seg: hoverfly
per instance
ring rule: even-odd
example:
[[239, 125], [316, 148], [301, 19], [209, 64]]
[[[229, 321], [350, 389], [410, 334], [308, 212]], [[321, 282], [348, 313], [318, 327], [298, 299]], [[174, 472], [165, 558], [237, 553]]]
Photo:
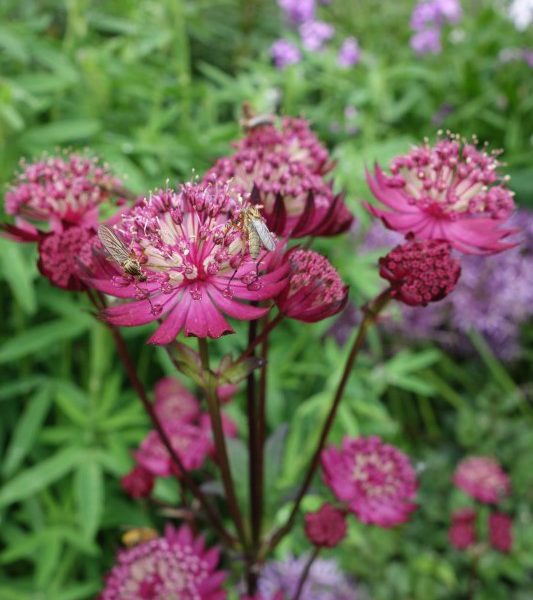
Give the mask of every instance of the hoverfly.
[[158, 532], [154, 529], [147, 527], [131, 528], [122, 534], [121, 540], [124, 546], [130, 548], [139, 544], [145, 542], [152, 540], [158, 537]]
[[262, 114], [243, 118], [240, 122], [241, 125], [245, 131], [249, 131], [261, 126], [268, 125], [275, 125], [275, 117], [270, 114]]
[[141, 267], [140, 263], [136, 256], [131, 252], [114, 232], [111, 228], [105, 225], [100, 225], [98, 229], [98, 236], [101, 242], [113, 260], [114, 260], [121, 266], [125, 273], [133, 277], [140, 282], [144, 282], [148, 279]]
[[259, 210], [258, 206], [249, 206], [243, 209], [239, 217], [239, 227], [245, 234], [250, 255], [254, 260], [258, 257], [262, 246], [269, 251], [275, 250], [276, 244], [276, 240], [268, 228]]

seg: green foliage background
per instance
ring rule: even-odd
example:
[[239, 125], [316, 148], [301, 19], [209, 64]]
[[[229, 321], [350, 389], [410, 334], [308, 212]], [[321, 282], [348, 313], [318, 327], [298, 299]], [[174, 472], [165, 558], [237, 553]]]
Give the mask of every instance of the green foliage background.
[[[364, 184], [364, 167], [376, 159], [384, 162], [422, 136], [435, 134], [434, 116], [445, 104], [454, 108], [442, 125], [466, 135], [473, 133], [503, 148], [520, 205], [533, 203], [533, 73], [523, 61], [501, 61], [502, 50], [533, 46], [531, 32], [518, 33], [500, 12], [502, 2], [464, 1], [465, 19], [456, 33], [447, 32], [443, 54], [416, 60], [408, 44], [411, 1], [335, 0], [322, 14], [337, 27], [338, 38], [355, 34], [364, 50], [361, 65], [346, 71], [337, 68], [334, 51], [305, 56], [302, 64], [281, 72], [271, 66], [267, 50], [283, 26], [274, 0], [3, 0], [0, 6], [0, 183], [9, 182], [21, 156], [31, 158], [59, 147], [91, 147], [139, 194], [169, 180], [183, 181], [208, 167], [238, 134], [238, 119], [243, 101], [251, 101], [260, 112], [278, 105], [282, 112], [308, 116], [337, 159], [336, 184], [346, 189], [349, 205], [365, 224], [360, 198], [369, 196]], [[467, 598], [489, 600], [530, 598], [533, 561], [531, 390], [532, 330], [525, 328], [523, 359], [505, 366], [496, 361], [481, 338], [473, 334], [479, 356], [461, 362], [436, 347], [397, 348], [376, 331], [354, 372], [333, 438], [337, 441], [345, 434], [381, 434], [414, 455], [421, 469], [420, 509], [410, 523], [399, 531], [386, 532], [352, 523], [347, 541], [334, 554], [347, 572], [356, 576], [373, 599], [421, 600]], [[37, 275], [34, 250], [0, 239], [1, 306], [0, 389], [0, 482], [0, 600], [82, 600], [96, 596], [105, 570], [110, 566], [123, 526], [151, 523], [147, 507], [129, 501], [119, 490], [118, 478], [131, 467], [130, 449], [145, 435], [148, 424], [115, 359], [108, 333], [94, 320], [84, 299], [53, 288]], [[307, 326], [291, 323], [276, 334], [270, 369], [268, 523], [281, 522], [339, 372], [343, 351], [324, 335], [330, 323]], [[511, 475], [514, 491], [505, 508], [514, 515], [516, 543], [510, 555], [486, 551], [479, 561], [479, 577], [469, 597], [469, 558], [449, 549], [446, 537], [450, 511], [466, 502], [450, 485], [450, 476], [457, 461], [468, 453], [496, 455]], [[353, 301], [359, 304], [379, 288], [373, 257], [358, 256], [353, 240], [346, 237], [319, 245], [351, 285]], [[142, 378], [150, 385], [171, 369], [162, 354], [144, 345], [148, 328], [126, 330]], [[279, 549], [279, 556], [307, 549], [300, 527]], [[328, 494], [317, 482], [305, 506], [314, 509]], [[220, 343], [224, 351], [241, 347], [238, 335]], [[160, 498], [171, 498], [174, 491], [170, 483], [157, 489]], [[241, 398], [231, 408], [234, 419], [242, 419]], [[236, 465], [244, 460], [238, 443], [231, 454]], [[356, 116], [345, 115], [348, 105], [357, 107]], [[239, 481], [244, 503], [246, 480]]]

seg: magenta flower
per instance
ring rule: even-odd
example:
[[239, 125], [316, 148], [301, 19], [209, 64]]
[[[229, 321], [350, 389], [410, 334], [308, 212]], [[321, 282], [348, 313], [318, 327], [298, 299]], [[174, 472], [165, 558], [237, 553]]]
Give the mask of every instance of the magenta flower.
[[346, 503], [349, 510], [355, 514], [363, 523], [388, 528], [405, 522], [416, 508], [414, 503], [417, 487], [416, 474], [407, 456], [396, 448], [384, 443], [377, 435], [365, 438], [344, 438], [342, 446], [339, 450], [332, 446], [323, 451], [321, 459], [325, 482], [339, 500]]
[[[208, 453], [210, 457], [216, 460], [216, 450], [210, 416], [206, 412], [200, 416], [199, 423], [200, 428], [202, 429], [207, 436], [209, 441], [209, 446]], [[238, 433], [238, 428], [236, 423], [227, 415], [221, 412], [222, 427], [224, 434], [227, 438], [236, 438]]]
[[511, 551], [513, 543], [512, 526], [512, 518], [504, 513], [495, 512], [489, 515], [489, 534], [491, 545], [497, 550], [504, 553], [507, 553]]
[[274, 64], [278, 69], [282, 70], [292, 65], [297, 64], [301, 61], [301, 53], [299, 48], [291, 41], [284, 39], [277, 39], [272, 45], [270, 49], [270, 54]]
[[375, 216], [380, 217], [388, 228], [404, 233], [413, 232], [418, 239], [447, 239], [455, 249], [468, 254], [492, 254], [514, 246], [514, 244], [501, 241], [517, 230], [501, 228], [514, 209], [513, 193], [506, 188], [507, 178], [499, 175], [498, 171], [500, 164], [495, 155], [476, 148], [475, 144], [462, 141], [455, 136], [440, 140], [432, 147], [427, 144], [415, 148], [406, 155], [395, 158], [391, 164], [391, 176], [386, 176], [377, 164], [374, 175], [367, 173], [367, 179], [373, 195], [391, 210], [387, 211], [367, 204], [368, 210]]
[[124, 491], [133, 498], [144, 498], [149, 496], [153, 489], [155, 481], [153, 474], [141, 466], [137, 465], [121, 479], [121, 485]]
[[317, 511], [313, 513], [307, 513], [305, 516], [305, 533], [309, 541], [316, 546], [321, 547], [332, 548], [336, 546], [345, 538], [347, 531], [346, 519], [343, 511], [335, 508], [330, 504], [326, 503]]
[[[183, 463], [184, 468], [188, 471], [202, 468], [211, 449], [211, 441], [205, 430], [196, 425], [175, 421], [164, 422], [164, 428], [169, 438], [173, 448]], [[170, 455], [162, 442], [158, 431], [152, 430], [142, 442], [135, 454], [135, 459], [140, 466], [155, 476], [168, 477], [174, 473], [180, 475]]]
[[171, 421], [179, 421], [185, 423], [192, 423], [197, 420], [200, 414], [200, 404], [194, 395], [177, 379], [173, 377], [166, 377], [159, 380], [156, 384], [154, 389], [155, 395], [155, 409], [160, 420], [164, 423]]
[[471, 497], [481, 502], [490, 504], [499, 502], [510, 493], [510, 482], [508, 477], [499, 464], [495, 459], [489, 457], [479, 456], [473, 456], [465, 459], [458, 465], [453, 477], [453, 482], [455, 486], [462, 490]]
[[207, 550], [202, 537], [195, 538], [190, 528], [184, 525], [178, 531], [170, 525], [166, 525], [164, 536], [135, 546], [131, 548], [120, 550], [115, 565], [106, 577], [105, 587], [98, 600], [166, 600], [177, 597], [181, 600], [226, 600], [226, 593], [222, 588], [226, 573], [217, 570], [219, 559], [219, 551], [215, 548]]
[[435, 240], [415, 241], [409, 233], [407, 243], [397, 246], [384, 257], [379, 260], [380, 270], [380, 275], [391, 283], [392, 291], [392, 297], [410, 306], [425, 306], [430, 302], [439, 301], [452, 292], [459, 278], [461, 271], [460, 263], [450, 256], [450, 246], [448, 242], [443, 240]]
[[170, 344], [182, 330], [188, 336], [217, 338], [234, 330], [223, 317], [223, 313], [241, 320], [259, 319], [270, 309], [248, 305], [238, 301], [263, 301], [278, 295], [287, 284], [287, 268], [283, 266], [267, 274], [260, 273], [263, 252], [255, 261], [250, 255], [245, 232], [235, 224], [242, 205], [229, 194], [228, 187], [210, 183], [184, 185], [179, 192], [168, 189], [155, 193], [125, 215], [116, 230], [141, 265], [146, 281], [142, 282], [124, 274], [118, 265], [113, 270], [101, 260], [101, 270], [90, 279], [90, 284], [104, 293], [122, 298], [130, 298], [136, 301], [111, 307], [104, 311], [103, 317], [115, 326], [134, 326], [162, 320], [162, 324], [148, 341], [154, 344]]
[[302, 119], [284, 118], [280, 127], [268, 124], [252, 128], [243, 139], [235, 144], [236, 151], [233, 155], [219, 159], [207, 176], [207, 181], [215, 178], [231, 182], [231, 186], [239, 193], [250, 194], [253, 202], [259, 205], [270, 229], [280, 236], [303, 237], [309, 235], [331, 236], [346, 231], [353, 221], [353, 217], [346, 207], [341, 196], [333, 194], [331, 185], [323, 179], [332, 166], [328, 152], [311, 131], [308, 122]]
[[476, 519], [476, 512], [472, 509], [466, 508], [455, 511], [452, 515], [452, 523], [448, 533], [448, 538], [451, 545], [460, 550], [464, 550], [474, 544], [476, 539], [475, 523]]
[[286, 258], [290, 266], [289, 285], [276, 300], [280, 312], [291, 318], [305, 322], [317, 322], [340, 312], [346, 304], [348, 296], [348, 288], [341, 279], [337, 272], [325, 257], [311, 250], [293, 249], [287, 253]]

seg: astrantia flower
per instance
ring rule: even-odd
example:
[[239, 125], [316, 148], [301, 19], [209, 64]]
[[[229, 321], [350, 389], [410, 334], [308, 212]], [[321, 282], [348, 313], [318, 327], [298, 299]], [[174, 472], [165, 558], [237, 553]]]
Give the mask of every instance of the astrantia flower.
[[344, 538], [347, 532], [346, 518], [342, 510], [337, 509], [330, 504], [326, 503], [317, 511], [313, 513], [307, 513], [305, 516], [305, 533], [310, 542], [319, 547], [333, 548], [339, 544]]
[[506, 553], [511, 551], [513, 543], [512, 528], [512, 518], [506, 514], [494, 512], [489, 517], [489, 533], [491, 545], [496, 549], [502, 552]]
[[335, 34], [335, 30], [333, 26], [328, 23], [320, 21], [309, 21], [301, 25], [299, 29], [302, 42], [305, 49], [314, 52], [320, 51], [323, 47]]
[[281, 70], [291, 65], [299, 63], [301, 59], [301, 53], [298, 47], [291, 41], [284, 39], [279, 39], [273, 43], [270, 49], [270, 53], [273, 62], [276, 67]]
[[348, 37], [343, 43], [340, 49], [338, 54], [337, 61], [340, 66], [344, 68], [349, 68], [355, 65], [359, 62], [361, 53], [357, 39], [353, 37]]
[[494, 458], [479, 456], [473, 456], [465, 459], [459, 464], [454, 474], [453, 479], [454, 484], [468, 495], [477, 500], [484, 503], [497, 503], [510, 493], [510, 482], [508, 477], [499, 464]]
[[250, 193], [253, 202], [260, 205], [269, 229], [278, 235], [296, 237], [311, 235], [335, 235], [349, 229], [353, 219], [340, 195], [333, 195], [331, 184], [324, 181], [324, 176], [331, 168], [331, 161], [328, 152], [311, 131], [308, 122], [302, 119], [284, 118], [279, 128], [274, 125], [268, 124], [252, 128], [243, 139], [235, 144], [236, 151], [233, 155], [219, 159], [207, 176], [207, 180], [216, 179], [230, 182], [231, 187], [241, 194]]
[[217, 338], [234, 330], [223, 317], [223, 313], [241, 320], [258, 319], [270, 309], [247, 305], [237, 300], [260, 301], [277, 296], [286, 285], [287, 268], [283, 266], [265, 275], [260, 272], [263, 253], [255, 260], [251, 258], [246, 233], [237, 223], [242, 204], [228, 192], [228, 187], [209, 183], [184, 185], [179, 192], [168, 189], [155, 193], [125, 215], [116, 230], [142, 266], [145, 283], [126, 276], [118, 265], [113, 276], [106, 265], [89, 280], [92, 286], [107, 294], [136, 301], [107, 308], [102, 317], [116, 326], [134, 326], [162, 320], [161, 324], [148, 342], [156, 344], [169, 344], [182, 331], [188, 336]]
[[[177, 421], [164, 422], [164, 428], [174, 449], [187, 471], [197, 469], [202, 467], [211, 449], [211, 441], [206, 431], [198, 426]], [[134, 455], [138, 464], [155, 476], [167, 477], [174, 473], [180, 474], [157, 431], [151, 430]]]
[[455, 511], [452, 515], [452, 522], [448, 534], [449, 542], [457, 549], [463, 550], [469, 547], [475, 543], [476, 535], [475, 527], [476, 515], [475, 510], [468, 508]]
[[153, 474], [138, 464], [127, 474], [121, 479], [121, 483], [123, 490], [133, 498], [143, 498], [149, 496], [153, 489], [155, 481]]
[[405, 522], [416, 508], [414, 501], [417, 488], [416, 474], [407, 456], [396, 448], [382, 442], [379, 437], [372, 436], [367, 438], [345, 438], [339, 451], [333, 445], [323, 451], [321, 459], [325, 481], [340, 501], [345, 502], [348, 508], [364, 523], [377, 525], [383, 527], [391, 527]]
[[427, 144], [415, 148], [406, 155], [395, 158], [391, 164], [391, 176], [386, 176], [377, 164], [374, 175], [367, 173], [368, 182], [374, 196], [392, 210], [388, 211], [372, 206], [366, 205], [372, 214], [382, 219], [386, 226], [402, 233], [413, 232], [419, 239], [447, 239], [455, 249], [468, 254], [490, 254], [510, 248], [515, 244], [502, 241], [515, 231], [501, 227], [514, 210], [513, 193], [506, 188], [506, 177], [501, 177], [498, 172], [500, 164], [495, 155], [479, 149], [472, 143], [465, 142], [454, 136], [440, 140], [432, 147]]
[[276, 301], [280, 312], [291, 318], [306, 322], [315, 322], [329, 317], [340, 312], [346, 303], [348, 295], [348, 288], [343, 282], [337, 272], [325, 257], [311, 250], [293, 249], [287, 253], [287, 259], [290, 266], [289, 284]]
[[106, 577], [105, 587], [98, 600], [225, 600], [226, 594], [222, 589], [225, 573], [217, 570], [219, 559], [219, 551], [215, 548], [206, 551], [203, 538], [195, 537], [188, 526], [182, 526], [178, 531], [168, 524], [164, 536], [135, 546], [131, 548], [120, 550], [118, 554], [116, 564]]
[[440, 300], [447, 296], [454, 288], [462, 271], [459, 262], [450, 256], [450, 246], [448, 242], [443, 240], [433, 240], [417, 241], [409, 237], [407, 242], [394, 248], [389, 254], [379, 260], [380, 270], [380, 275], [390, 282], [394, 298], [410, 306], [424, 306], [431, 302]]
[[154, 389], [155, 395], [155, 409], [159, 418], [163, 423], [174, 420], [186, 423], [192, 423], [200, 416], [200, 406], [198, 401], [192, 393], [177, 379], [173, 377], [166, 377], [159, 380], [156, 384]]
[[[318, 558], [312, 565], [300, 598], [307, 600], [357, 600], [359, 596], [355, 585], [339, 568], [335, 560]], [[273, 561], [267, 562], [262, 571], [259, 580], [259, 591], [261, 600], [277, 600], [281, 598], [287, 600], [294, 598], [301, 576], [309, 557], [304, 555], [298, 558], [288, 558], [282, 561]]]

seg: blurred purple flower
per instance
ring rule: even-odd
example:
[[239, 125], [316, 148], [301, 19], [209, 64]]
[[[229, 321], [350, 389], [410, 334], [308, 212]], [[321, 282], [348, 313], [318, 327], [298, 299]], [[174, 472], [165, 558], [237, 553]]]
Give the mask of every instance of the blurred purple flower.
[[529, 67], [533, 69], [533, 49], [524, 49], [522, 53], [523, 60], [527, 63]]
[[439, 28], [427, 28], [416, 33], [411, 37], [410, 44], [412, 48], [418, 55], [430, 54], [438, 54], [442, 51], [441, 42], [441, 33]]
[[[340, 570], [334, 559], [318, 559], [313, 563], [301, 597], [307, 600], [357, 600], [359, 596], [352, 582]], [[276, 594], [280, 589], [284, 594], [284, 598], [293, 598], [295, 594], [301, 574], [308, 560], [308, 556], [303, 556], [299, 558], [288, 558], [283, 561], [271, 561], [266, 564], [259, 579], [259, 590], [263, 600], [273, 600]]]
[[315, 12], [315, 0], [278, 0], [278, 4], [288, 22], [292, 25], [299, 25], [314, 20]]
[[299, 30], [303, 46], [306, 49], [313, 52], [319, 51], [323, 48], [324, 44], [332, 38], [335, 32], [334, 26], [322, 21], [313, 21], [311, 22], [307, 22], [300, 26]]
[[360, 58], [360, 48], [357, 39], [353, 37], [350, 37], [345, 39], [339, 51], [337, 60], [339, 65], [344, 68], [348, 68], [354, 66], [359, 62]]
[[298, 47], [293, 43], [285, 39], [279, 39], [273, 43], [270, 49], [270, 53], [275, 66], [279, 69], [283, 69], [290, 65], [297, 64], [301, 59], [301, 53]]
[[416, 5], [411, 16], [411, 28], [415, 31], [420, 31], [433, 26], [441, 27], [445, 23], [456, 24], [462, 19], [462, 9], [459, 0], [424, 0]]

